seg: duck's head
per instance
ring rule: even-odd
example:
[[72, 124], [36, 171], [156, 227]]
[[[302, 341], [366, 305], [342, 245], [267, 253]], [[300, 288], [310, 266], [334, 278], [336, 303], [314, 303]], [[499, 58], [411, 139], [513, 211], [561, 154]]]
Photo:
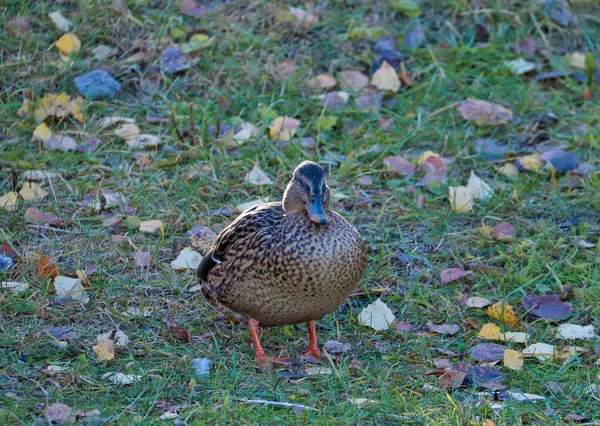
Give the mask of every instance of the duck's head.
[[331, 193], [325, 178], [325, 172], [321, 166], [314, 162], [306, 161], [296, 167], [293, 177], [287, 186], [283, 198], [283, 209], [287, 212], [296, 211], [307, 212], [311, 220], [317, 224], [324, 225], [328, 222], [329, 218], [327, 211], [329, 207], [330, 195]]

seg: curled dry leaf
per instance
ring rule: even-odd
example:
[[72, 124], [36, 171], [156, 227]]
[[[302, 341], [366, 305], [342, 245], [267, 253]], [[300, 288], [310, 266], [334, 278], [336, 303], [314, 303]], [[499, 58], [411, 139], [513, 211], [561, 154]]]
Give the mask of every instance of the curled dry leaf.
[[474, 273], [471, 271], [466, 271], [461, 268], [450, 268], [441, 272], [440, 276], [442, 284], [446, 284], [450, 282], [455, 281], [463, 277], [468, 276]]
[[54, 215], [48, 214], [45, 213], [35, 207], [29, 207], [26, 211], [24, 217], [26, 222], [30, 222], [58, 227], [63, 227], [64, 225], [60, 218]]
[[180, 325], [176, 320], [168, 316], [165, 316], [162, 321], [166, 324], [170, 331], [174, 334], [176, 339], [181, 342], [188, 344], [192, 342], [192, 340], [188, 330]]
[[477, 296], [473, 296], [468, 298], [466, 302], [466, 306], [470, 308], [483, 308], [491, 304], [492, 303], [488, 299]]
[[413, 176], [415, 172], [416, 168], [414, 164], [405, 159], [401, 156], [388, 156], [383, 159], [383, 163], [388, 169], [394, 171], [396, 174], [409, 176]]
[[448, 187], [449, 193], [448, 197], [452, 211], [456, 213], [466, 213], [472, 211], [474, 204], [474, 200], [478, 192], [476, 188], [465, 186], [459, 186], [457, 187]]
[[469, 98], [459, 104], [457, 108], [460, 113], [465, 119], [475, 121], [476, 124], [481, 125], [494, 125], [503, 124], [513, 119], [512, 111], [500, 105], [491, 102]]
[[383, 61], [380, 67], [373, 75], [371, 79], [371, 84], [381, 91], [395, 93], [400, 89], [400, 80], [396, 71], [387, 61]]
[[253, 169], [248, 173], [246, 177], [246, 181], [251, 184], [260, 186], [263, 185], [270, 185], [274, 183], [265, 172], [261, 169], [257, 163], [255, 163]]
[[477, 191], [475, 198], [483, 200], [490, 199], [493, 195], [493, 191], [492, 187], [480, 178], [471, 170], [471, 173], [467, 185], [469, 187], [476, 189]]
[[38, 122], [42, 122], [46, 117], [53, 116], [60, 118], [70, 115], [75, 119], [80, 122], [84, 121], [82, 110], [83, 109], [82, 98], [77, 98], [73, 99], [64, 93], [59, 94], [46, 94], [40, 101], [34, 114]]
[[518, 371], [523, 367], [524, 363], [524, 357], [523, 353], [515, 350], [509, 349], [505, 349], [503, 360], [504, 366], [513, 370]]
[[460, 329], [458, 325], [452, 324], [445, 324], [437, 325], [431, 322], [428, 322], [425, 328], [428, 332], [431, 332], [444, 335], [455, 335]]
[[45, 255], [41, 253], [39, 254], [37, 264], [38, 278], [43, 280], [49, 276], [52, 278], [56, 278], [59, 274], [58, 269], [53, 259], [49, 256]]
[[71, 33], [67, 33], [62, 36], [56, 41], [55, 45], [63, 54], [68, 55], [74, 52], [79, 51], [81, 47], [81, 43], [77, 36]]
[[388, 330], [395, 320], [395, 316], [394, 315], [387, 305], [378, 298], [375, 302], [367, 306], [361, 311], [358, 317], [360, 324], [368, 326], [376, 330]]
[[130, 374], [126, 374], [118, 372], [112, 373], [107, 373], [101, 377], [104, 379], [108, 379], [111, 383], [116, 384], [120, 384], [124, 385], [138, 382], [144, 376], [140, 375]]
[[269, 128], [269, 135], [271, 139], [276, 141], [285, 142], [289, 141], [295, 135], [300, 124], [298, 120], [288, 117], [284, 116], [280, 116], [275, 119], [271, 124]]
[[114, 342], [107, 338], [106, 339], [100, 340], [97, 345], [92, 348], [94, 352], [100, 360], [106, 361], [110, 360], [115, 359], [114, 348]]
[[74, 300], [81, 302], [85, 304], [89, 302], [89, 297], [82, 284], [82, 280], [68, 277], [64, 276], [57, 276], [54, 281], [54, 285], [57, 295], [68, 297]]
[[500, 321], [508, 325], [513, 326], [518, 326], [520, 325], [518, 320], [511, 305], [507, 303], [500, 301], [488, 307], [487, 311], [487, 315]]
[[346, 90], [351, 90], [357, 92], [361, 91], [364, 88], [370, 83], [368, 77], [359, 71], [347, 70], [349, 71], [343, 71], [339, 73], [341, 86]]
[[593, 325], [583, 326], [575, 324], [561, 324], [558, 328], [556, 336], [557, 339], [565, 340], [578, 339], [593, 339], [599, 336], [595, 334]]
[[201, 261], [203, 256], [190, 247], [186, 247], [182, 249], [177, 258], [171, 262], [171, 267], [175, 270], [186, 270], [184, 269], [196, 270]]

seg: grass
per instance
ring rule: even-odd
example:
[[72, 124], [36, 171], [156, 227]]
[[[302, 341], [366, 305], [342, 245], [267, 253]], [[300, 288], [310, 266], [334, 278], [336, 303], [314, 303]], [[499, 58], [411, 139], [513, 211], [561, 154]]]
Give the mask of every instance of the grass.
[[[24, 169], [54, 170], [65, 178], [44, 186], [50, 193], [42, 202], [21, 202], [14, 211], [0, 210], [0, 242], [8, 242], [19, 254], [16, 266], [0, 277], [4, 281], [26, 281], [31, 287], [23, 294], [0, 291], [0, 423], [31, 424], [43, 417], [44, 406], [60, 401], [77, 410], [98, 408], [102, 418], [125, 424], [164, 424], [157, 401], [183, 406], [177, 421], [192, 424], [480, 424], [487, 418], [499, 424], [570, 424], [573, 413], [598, 421], [598, 403], [585, 389], [599, 381], [593, 342], [576, 341], [590, 351], [567, 362], [527, 360], [520, 372], [498, 367], [506, 376], [506, 387], [546, 396], [544, 403], [509, 403], [498, 415], [475, 387], [429, 392], [423, 385], [437, 386], [437, 378], [423, 374], [441, 354], [436, 348], [450, 349], [470, 363], [466, 350], [478, 343], [477, 332], [489, 320], [484, 310], [468, 309], [458, 302], [463, 293], [505, 301], [515, 306], [532, 341], [566, 346], [554, 338], [556, 324], [530, 320], [520, 304], [523, 295], [573, 290], [571, 323], [599, 325], [600, 275], [598, 246], [584, 249], [578, 241], [598, 242], [600, 174], [581, 179], [545, 171], [507, 178], [474, 152], [474, 140], [493, 137], [522, 154], [535, 149], [518, 142], [537, 132], [533, 120], [550, 111], [561, 120], [544, 130], [551, 136], [547, 146], [564, 145], [583, 161], [598, 166], [596, 142], [600, 139], [598, 98], [583, 102], [583, 84], [571, 79], [543, 83], [509, 73], [503, 63], [521, 57], [512, 50], [518, 38], [534, 38], [539, 48], [533, 59], [546, 71], [565, 69], [562, 51], [597, 51], [598, 7], [589, 2], [573, 9], [573, 26], [564, 29], [548, 20], [548, 12], [536, 2], [489, 1], [481, 11], [464, 1], [428, 2], [418, 20], [425, 29], [427, 46], [413, 50], [402, 48], [415, 85], [394, 95], [377, 114], [356, 110], [353, 98], [341, 112], [326, 112], [305, 83], [319, 73], [356, 69], [367, 73], [374, 58], [372, 41], [346, 41], [347, 29], [360, 25], [380, 26], [403, 39], [416, 20], [391, 11], [386, 2], [320, 2], [316, 10], [321, 20], [308, 32], [276, 19], [276, 5], [264, 1], [211, 3], [207, 17], [199, 20], [181, 15], [175, 2], [129, 1], [131, 17], [114, 12], [105, 1], [28, 2], [12, 0], [2, 9], [1, 25], [19, 16], [30, 20], [29, 31], [0, 33], [0, 157], [0, 195], [22, 186]], [[235, 217], [212, 214], [217, 208], [236, 205], [263, 195], [278, 200], [294, 166], [304, 159], [320, 160], [327, 169], [331, 188], [345, 195], [334, 207], [358, 227], [369, 250], [369, 265], [360, 291], [338, 310], [319, 321], [320, 341], [335, 340], [350, 343], [353, 348], [330, 365], [334, 374], [297, 379], [284, 377], [280, 371], [257, 373], [249, 336], [242, 325], [228, 323], [191, 288], [197, 283], [193, 273], [175, 273], [168, 265], [187, 244], [185, 233], [199, 220], [218, 230]], [[115, 101], [85, 101], [85, 125], [66, 118], [51, 127], [81, 141], [85, 135], [98, 135], [102, 141], [96, 153], [51, 152], [29, 139], [37, 124], [32, 116], [17, 115], [25, 96], [38, 101], [45, 93], [77, 94], [72, 78], [97, 67], [107, 67], [123, 85]], [[104, 227], [101, 217], [77, 205], [86, 193], [99, 188], [123, 191], [139, 220], [162, 219], [165, 235], [143, 233], [125, 226]], [[417, 179], [391, 176], [382, 162], [389, 155], [415, 156], [428, 149], [453, 159], [448, 180], [441, 188], [411, 190]], [[98, 270], [90, 275], [89, 304], [66, 303], [54, 294], [51, 281], [37, 279], [36, 256], [40, 250], [54, 258], [63, 273], [72, 274], [92, 261]], [[379, 297], [396, 310], [396, 317], [420, 330], [429, 322], [459, 324], [457, 337], [391, 331], [375, 332], [357, 323], [358, 312]], [[155, 165], [141, 169], [125, 144], [108, 129], [98, 130], [94, 120], [111, 115], [133, 116], [144, 133], [163, 135], [167, 146], [143, 152]], [[215, 34], [215, 45], [197, 55], [197, 65], [177, 76], [160, 74], [160, 52], [172, 43], [184, 41], [173, 30], [186, 32], [201, 29]], [[465, 183], [471, 169], [487, 181], [505, 187], [491, 201], [479, 202], [471, 214], [451, 213], [445, 186]], [[464, 120], [454, 108], [429, 117], [430, 113], [469, 97], [500, 103], [513, 109], [515, 120], [503, 126], [479, 126]], [[301, 120], [301, 135], [316, 138], [316, 149], [277, 144], [266, 136], [268, 110]], [[306, 346], [306, 328], [291, 326], [262, 331], [263, 345], [274, 356], [295, 356]], [[52, 44], [62, 35], [46, 15], [58, 9], [73, 22], [83, 47], [68, 67]], [[264, 136], [231, 150], [210, 136], [209, 127], [246, 121], [261, 127]], [[118, 327], [132, 340], [111, 362], [98, 361], [92, 350], [97, 335]], [[502, 220], [514, 224], [518, 236], [508, 243], [490, 242], [476, 232], [481, 223], [494, 225]], [[65, 229], [50, 229], [24, 222], [24, 211], [30, 205], [63, 218]], [[447, 268], [476, 264], [498, 267], [441, 286], [438, 273]], [[189, 105], [194, 104], [194, 121], [202, 146], [180, 141], [170, 123], [171, 110], [180, 129], [189, 128]], [[44, 327], [65, 327], [80, 335], [62, 348], [41, 332]], [[193, 335], [193, 344], [179, 343], [162, 321], [165, 316], [173, 317]], [[262, 399], [303, 404], [320, 410], [296, 412], [288, 408], [244, 403], [239, 399]], [[243, 179], [256, 162], [276, 183], [254, 188]], [[138, 384], [115, 386], [102, 376], [110, 371], [144, 375]], [[213, 359], [211, 375], [195, 376], [189, 362], [198, 356]], [[96, 61], [90, 50], [101, 43], [117, 48], [115, 58]], [[321, 115], [335, 115], [339, 121], [333, 130], [320, 131], [316, 122]], [[132, 257], [139, 251], [151, 252], [151, 267], [137, 268]], [[296, 67], [290, 78], [279, 77], [276, 66], [287, 59]], [[128, 307], [150, 308], [150, 316], [124, 316]], [[486, 44], [474, 41], [483, 26], [490, 34]], [[355, 407], [348, 399], [369, 398], [375, 402]], [[357, 185], [360, 176], [372, 177], [372, 185]], [[397, 261], [399, 252], [414, 257], [410, 263]], [[388, 132], [380, 127], [380, 118], [392, 122]], [[563, 391], [549, 390], [548, 382], [559, 383]], [[64, 371], [48, 373], [48, 365], [64, 367]], [[424, 208], [417, 207], [418, 195], [424, 195]], [[506, 345], [522, 351], [523, 344], [510, 343]], [[354, 358], [365, 365], [352, 369]], [[126, 239], [114, 243], [114, 234]]]

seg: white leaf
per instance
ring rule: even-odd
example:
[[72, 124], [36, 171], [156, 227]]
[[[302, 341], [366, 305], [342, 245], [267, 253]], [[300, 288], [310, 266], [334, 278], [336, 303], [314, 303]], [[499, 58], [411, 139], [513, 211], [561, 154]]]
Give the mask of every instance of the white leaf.
[[140, 148], [155, 147], [161, 144], [161, 140], [160, 136], [156, 135], [144, 134], [140, 134], [139, 136], [132, 139], [127, 140], [126, 142], [130, 148], [135, 149]]
[[569, 64], [571, 67], [580, 69], [584, 70], [586, 69], [585, 62], [586, 54], [584, 53], [578, 52], [574, 52], [569, 55], [568, 56]]
[[171, 262], [171, 267], [175, 270], [180, 270], [189, 269], [196, 270], [201, 261], [203, 257], [202, 255], [190, 247], [186, 247], [181, 250], [177, 258]]
[[152, 233], [153, 233], [158, 229], [160, 229], [162, 233], [163, 231], [164, 233], [164, 226], [162, 221], [160, 220], [151, 220], [147, 221], [144, 221], [140, 222], [139, 230], [143, 232]]
[[213, 361], [207, 358], [197, 358], [192, 360], [192, 366], [195, 370], [197, 375], [209, 375], [210, 373], [210, 367]]
[[481, 297], [475, 296], [468, 298], [466, 304], [467, 307], [474, 308], [482, 308], [487, 306], [491, 304], [491, 303], [492, 302], [487, 299]]
[[516, 75], [521, 75], [531, 71], [536, 68], [536, 64], [528, 61], [522, 58], [511, 61], [507, 61], [503, 64], [508, 68], [509, 68], [512, 73]]
[[371, 79], [371, 84], [381, 91], [390, 92], [397, 92], [400, 88], [400, 82], [398, 74], [394, 68], [385, 61], [383, 61], [381, 65], [373, 75]]
[[35, 170], [28, 170], [23, 172], [23, 176], [24, 180], [29, 181], [41, 181], [46, 178], [51, 179], [60, 175], [56, 172], [51, 171]]
[[72, 22], [68, 19], [63, 16], [60, 11], [57, 11], [53, 12], [48, 14], [48, 15], [54, 23], [58, 29], [64, 32], [69, 32], [72, 26]]
[[[122, 331], [119, 328], [112, 339], [114, 342], [115, 346], [120, 347], [125, 347], [130, 341], [129, 337]], [[97, 341], [99, 342], [106, 339], [111, 339], [112, 331], [107, 332], [97, 336]]]
[[480, 178], [471, 170], [471, 173], [466, 187], [474, 188], [477, 192], [475, 198], [484, 200], [488, 199], [493, 196], [493, 191], [492, 187]]
[[479, 191], [475, 188], [467, 186], [460, 186], [458, 187], [448, 187], [449, 193], [449, 200], [451, 207], [452, 211], [459, 213], [464, 213], [469, 212], [473, 210], [474, 200], [478, 192]]
[[538, 358], [539, 360], [543, 360], [554, 359], [556, 351], [556, 346], [544, 343], [535, 343], [525, 348], [522, 352], [525, 356], [530, 356]]
[[359, 322], [376, 330], [387, 330], [395, 320], [395, 316], [386, 304], [382, 302], [379, 297], [375, 302], [364, 308], [359, 315]]
[[111, 117], [106, 117], [102, 118], [99, 122], [99, 126], [101, 129], [107, 127], [109, 127], [120, 122], [124, 122], [132, 124], [136, 122], [134, 118], [130, 118], [118, 116], [109, 116]]
[[256, 164], [255, 164], [252, 170], [247, 175], [246, 179], [250, 184], [257, 185], [269, 185], [273, 183], [273, 182], [265, 172]]
[[251, 138], [260, 136], [260, 130], [255, 126], [248, 122], [244, 122], [240, 127], [240, 130], [234, 134], [233, 139], [239, 142], [243, 142]]
[[125, 374], [118, 372], [114, 373], [108, 373], [102, 376], [103, 379], [109, 378], [107, 379], [114, 384], [131, 384], [139, 381], [143, 376], [141, 375], [129, 374]]
[[54, 286], [57, 294], [61, 296], [65, 296], [81, 302], [85, 304], [89, 302], [89, 297], [82, 284], [82, 280], [78, 278], [77, 279], [64, 276], [57, 276], [54, 281]]
[[331, 375], [332, 373], [332, 369], [328, 367], [324, 367], [316, 366], [314, 367], [310, 367], [305, 370], [305, 372], [308, 376], [319, 375]]
[[520, 402], [533, 402], [544, 401], [546, 398], [542, 396], [534, 394], [525, 393], [518, 391], [514, 391], [509, 390], [505, 391], [507, 392], [511, 399]]
[[141, 132], [139, 127], [135, 124], [129, 123], [125, 123], [112, 132], [117, 136], [123, 139], [128, 140], [135, 139], [139, 137]]
[[29, 286], [28, 283], [22, 283], [10, 281], [8, 282], [4, 282], [4, 281], [0, 283], [0, 288], [4, 288], [8, 289], [13, 292], [18, 293], [24, 292]]
[[246, 202], [241, 204], [237, 206], [237, 209], [241, 212], [243, 212], [248, 209], [257, 205], [263, 204], [269, 202], [269, 197], [264, 197], [266, 198], [261, 198]]
[[556, 336], [557, 339], [565, 340], [574, 339], [592, 339], [597, 337], [594, 331], [594, 325], [584, 326], [566, 323], [568, 324], [561, 324], [558, 328]]

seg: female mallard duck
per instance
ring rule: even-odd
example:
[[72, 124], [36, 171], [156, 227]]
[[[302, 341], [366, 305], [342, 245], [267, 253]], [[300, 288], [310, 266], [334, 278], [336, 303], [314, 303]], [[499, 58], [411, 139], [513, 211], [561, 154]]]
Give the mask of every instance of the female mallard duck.
[[356, 229], [341, 216], [329, 208], [330, 190], [326, 183], [324, 170], [317, 163], [305, 161], [296, 168], [292, 179], [287, 186], [282, 201], [257, 205], [245, 211], [219, 234], [212, 248], [203, 259], [197, 270], [205, 298], [220, 311], [248, 324], [252, 338], [256, 358], [260, 363], [273, 362], [285, 363], [289, 360], [267, 357], [260, 344], [258, 333], [259, 325], [267, 327], [308, 322], [310, 343], [303, 357], [311, 356], [321, 359], [316, 337], [316, 321], [339, 306], [358, 285], [366, 266], [365, 248]]

